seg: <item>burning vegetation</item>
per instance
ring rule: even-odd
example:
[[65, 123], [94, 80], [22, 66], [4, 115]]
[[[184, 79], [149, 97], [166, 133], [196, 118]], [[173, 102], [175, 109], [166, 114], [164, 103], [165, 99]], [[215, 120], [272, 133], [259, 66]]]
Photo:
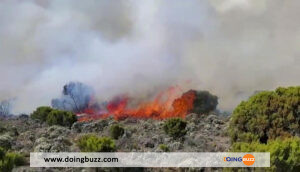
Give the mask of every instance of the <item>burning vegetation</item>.
[[123, 95], [117, 96], [106, 102], [96, 103], [93, 97], [93, 92], [92, 88], [81, 83], [73, 82], [65, 85], [63, 90], [63, 94], [62, 98], [53, 100], [51, 105], [55, 108], [65, 110], [71, 110], [77, 114], [79, 121], [86, 121], [113, 116], [115, 120], [121, 120], [127, 118], [132, 118], [145, 119], [149, 118], [156, 119], [163, 119], [177, 117], [184, 118], [187, 114], [192, 112], [200, 114], [209, 112], [215, 109], [218, 103], [217, 97], [211, 94], [207, 91], [201, 91], [191, 90], [184, 92], [177, 86], [168, 88], [168, 89], [159, 93], [149, 100], [138, 100], [127, 95]]

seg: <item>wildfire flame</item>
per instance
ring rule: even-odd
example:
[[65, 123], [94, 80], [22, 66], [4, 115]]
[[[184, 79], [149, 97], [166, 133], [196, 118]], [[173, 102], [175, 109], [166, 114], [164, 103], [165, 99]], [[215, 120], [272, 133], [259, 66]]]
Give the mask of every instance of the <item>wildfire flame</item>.
[[127, 118], [139, 118], [139, 119], [143, 118], [162, 119], [174, 117], [178, 117], [185, 118], [188, 112], [193, 108], [193, 104], [195, 97], [195, 91], [189, 91], [182, 94], [182, 90], [178, 87], [171, 87], [166, 90], [159, 93], [152, 101], [142, 102], [137, 105], [138, 106], [131, 107], [129, 102], [133, 101], [128, 96], [124, 95], [116, 97], [107, 103], [105, 110], [101, 110], [93, 108], [86, 108], [82, 114], [77, 114], [79, 121], [84, 121], [97, 119], [102, 118], [106, 118], [112, 116], [117, 120], [121, 120]]

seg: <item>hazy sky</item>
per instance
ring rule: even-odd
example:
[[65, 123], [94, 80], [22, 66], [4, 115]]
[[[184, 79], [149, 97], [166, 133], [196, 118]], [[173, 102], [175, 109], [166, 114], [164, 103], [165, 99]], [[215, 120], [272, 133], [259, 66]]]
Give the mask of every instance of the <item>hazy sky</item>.
[[300, 12], [300, 1], [262, 0], [163, 0], [159, 1], [121, 0], [108, 1], [104, 0], [42, 0], [0, 0], [0, 70], [2, 77], [0, 84], [0, 100], [15, 98], [14, 113], [29, 112], [41, 105], [50, 105], [51, 99], [59, 96], [63, 85], [70, 81], [80, 81], [92, 86], [96, 89], [98, 99], [105, 99], [117, 94], [124, 93], [135, 95], [140, 95], [172, 85], [177, 84], [183, 85], [184, 89], [195, 89], [208, 90], [219, 96], [220, 109], [229, 110], [235, 107], [241, 100], [245, 99], [256, 90], [273, 89], [279, 86], [300, 85], [300, 24], [299, 20]]

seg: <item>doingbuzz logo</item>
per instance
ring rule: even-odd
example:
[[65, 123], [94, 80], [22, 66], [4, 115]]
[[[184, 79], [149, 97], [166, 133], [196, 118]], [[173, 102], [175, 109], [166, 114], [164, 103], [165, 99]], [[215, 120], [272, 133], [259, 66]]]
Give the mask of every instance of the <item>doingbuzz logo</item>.
[[255, 157], [251, 154], [247, 154], [242, 157], [224, 157], [224, 161], [231, 162], [242, 162], [246, 165], [249, 166], [253, 165], [255, 161]]

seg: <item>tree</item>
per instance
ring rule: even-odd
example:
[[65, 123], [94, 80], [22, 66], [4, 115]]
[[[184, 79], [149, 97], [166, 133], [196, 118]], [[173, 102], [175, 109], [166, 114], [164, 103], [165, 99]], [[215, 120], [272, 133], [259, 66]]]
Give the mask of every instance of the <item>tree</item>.
[[63, 86], [62, 96], [63, 97], [54, 99], [51, 101], [52, 107], [58, 109], [63, 110], [72, 111], [76, 113], [80, 113], [88, 107], [94, 93], [93, 89], [91, 87], [79, 82], [71, 82]]
[[0, 102], [0, 116], [6, 116], [10, 115], [12, 105], [12, 101], [10, 100], [4, 100]]
[[189, 109], [186, 109], [189, 113], [204, 114], [208, 113], [216, 109], [216, 108], [218, 104], [218, 97], [214, 95], [207, 91], [202, 91], [190, 90], [184, 93], [183, 93], [181, 97], [177, 99], [173, 102], [173, 109], [174, 107], [176, 112], [176, 108], [178, 105], [179, 107], [182, 102], [180, 101], [184, 101], [185, 104], [191, 104], [188, 102], [192, 100], [191, 105], [193, 106], [189, 107], [186, 107]]

